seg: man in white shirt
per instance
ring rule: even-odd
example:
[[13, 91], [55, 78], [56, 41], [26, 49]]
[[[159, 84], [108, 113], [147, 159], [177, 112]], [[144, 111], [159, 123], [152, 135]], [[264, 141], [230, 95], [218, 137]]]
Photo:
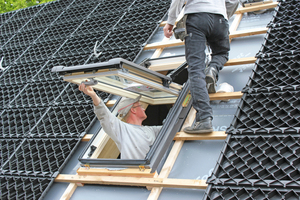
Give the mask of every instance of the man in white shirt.
[[[216, 93], [216, 88], [215, 88], [219, 72], [227, 61], [230, 48], [229, 41], [229, 28], [225, 4], [225, 0], [172, 0], [172, 2], [169, 10], [167, 23], [164, 28], [164, 35], [168, 38], [172, 36], [176, 19], [182, 9], [185, 2], [186, 28], [185, 47], [185, 51], [188, 68], [188, 73], [190, 85], [190, 89], [193, 100], [192, 105], [197, 112], [196, 115], [196, 121], [193, 126], [184, 128], [184, 132], [189, 133], [209, 133], [213, 131], [212, 124], [212, 109], [209, 102], [210, 101], [208, 93]], [[207, 42], [212, 50], [211, 60], [207, 67], [205, 65], [205, 61], [206, 55], [205, 51]]]
[[143, 126], [142, 123], [147, 117], [145, 110], [142, 106], [139, 101], [140, 97], [136, 99], [122, 98], [118, 105], [118, 110], [119, 116], [123, 117], [122, 121], [115, 116], [111, 112], [104, 103], [95, 92], [91, 86], [86, 86], [83, 82], [79, 86], [79, 90], [83, 92], [92, 98], [94, 106], [94, 111], [96, 115], [99, 120], [104, 131], [113, 139], [117, 146], [121, 154], [121, 159], [144, 159], [160, 130], [162, 126]]

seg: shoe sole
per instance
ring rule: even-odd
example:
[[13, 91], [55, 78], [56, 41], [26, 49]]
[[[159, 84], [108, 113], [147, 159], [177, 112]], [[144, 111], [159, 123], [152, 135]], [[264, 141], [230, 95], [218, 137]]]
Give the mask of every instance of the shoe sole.
[[213, 129], [210, 129], [206, 130], [195, 130], [191, 131], [193, 130], [189, 131], [184, 130], [185, 133], [196, 134], [200, 134], [209, 133], [213, 132]]
[[216, 93], [216, 89], [214, 79], [213, 77], [207, 75], [205, 78], [207, 86], [208, 93]]

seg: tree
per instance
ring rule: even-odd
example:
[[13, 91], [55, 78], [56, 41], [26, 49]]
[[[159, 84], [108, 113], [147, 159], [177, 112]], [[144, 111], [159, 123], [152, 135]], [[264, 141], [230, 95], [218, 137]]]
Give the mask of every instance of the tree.
[[41, 1], [33, 0], [0, 0], [0, 13], [10, 12], [11, 11], [20, 9], [36, 5], [48, 2], [55, 1], [53, 0], [39, 0]]

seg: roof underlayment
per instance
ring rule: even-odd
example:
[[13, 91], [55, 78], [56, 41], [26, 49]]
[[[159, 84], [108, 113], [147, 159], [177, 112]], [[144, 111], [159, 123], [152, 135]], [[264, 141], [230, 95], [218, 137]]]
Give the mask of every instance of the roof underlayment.
[[[170, 1], [126, 0], [122, 1], [100, 0], [58, 0], [53, 2], [0, 15], [0, 60], [3, 56], [2, 66], [5, 70], [0, 70], [0, 126], [0, 165], [1, 199], [60, 199], [66, 193], [69, 183], [54, 182], [58, 174], [76, 174], [80, 164], [78, 158], [88, 143], [81, 140], [87, 134], [97, 134], [99, 122], [95, 119], [91, 100], [80, 92], [74, 84], [65, 82], [56, 74], [51, 72], [52, 67], [59, 65], [72, 66], [107, 61], [113, 58], [120, 57], [138, 63], [153, 56], [155, 49], [145, 50], [145, 45], [159, 43], [164, 39], [162, 29], [159, 25], [165, 18]], [[270, 9], [261, 14], [247, 13], [234, 15], [229, 21], [230, 25], [236, 24], [235, 19], [242, 17], [236, 31], [245, 31], [269, 27], [267, 33], [233, 38], [231, 42], [230, 60], [257, 57], [256, 63], [227, 66], [219, 73], [219, 84], [226, 82], [233, 86], [235, 92], [242, 90], [244, 94], [241, 99], [219, 100], [211, 101], [214, 115], [213, 127], [215, 131], [226, 131], [228, 135], [225, 140], [190, 140], [182, 141], [182, 146], [169, 175], [164, 178], [178, 179], [207, 180], [208, 185], [207, 189], [163, 188], [157, 199], [243, 199], [247, 198], [260, 199], [299, 199], [299, 115], [299, 69], [300, 65], [299, 50], [299, 0], [280, 1], [276, 9]], [[86, 184], [69, 192], [70, 199], [148, 199], [155, 189], [149, 190], [145, 187], [137, 187], [113, 185]], [[170, 47], [166, 46], [159, 57], [166, 57], [184, 55], [184, 45]], [[102, 99], [106, 99], [110, 94], [98, 92]], [[173, 37], [170, 42], [175, 41]]]

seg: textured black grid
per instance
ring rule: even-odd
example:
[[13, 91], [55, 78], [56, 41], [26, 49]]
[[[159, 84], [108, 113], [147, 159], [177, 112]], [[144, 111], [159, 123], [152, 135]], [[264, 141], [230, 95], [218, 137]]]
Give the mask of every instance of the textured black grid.
[[17, 13], [17, 11], [11, 11], [13, 12], [4, 13], [0, 14], [0, 26], [5, 23], [7, 22], [5, 21], [7, 21], [11, 18], [13, 18], [11, 17]]
[[72, 6], [73, 4], [66, 10], [64, 12], [56, 21], [55, 23], [63, 23], [72, 21], [83, 20], [88, 16], [97, 5], [100, 2], [95, 2], [93, 3], [88, 3], [75, 6]]
[[29, 107], [50, 106], [53, 102], [56, 97], [61, 93], [66, 86], [68, 84], [64, 81], [46, 81], [44, 82], [39, 82], [29, 83], [13, 102], [11, 102], [10, 106], [13, 107], [24, 107], [22, 108]]
[[1, 85], [0, 96], [0, 107], [4, 108], [9, 105], [9, 104], [19, 93], [26, 85], [6, 85], [8, 86], [3, 85], [2, 87]]
[[[71, 83], [70, 83], [61, 94], [55, 101], [56, 106], [57, 105], [76, 104], [92, 104], [92, 99], [88, 96], [83, 93], [78, 89], [78, 85]], [[99, 90], [95, 90], [95, 91], [99, 97], [103, 100], [105, 100], [109, 95], [108, 93], [97, 91]]]
[[90, 17], [98, 17], [99, 15], [115, 13], [116, 12], [121, 12], [123, 13], [127, 11], [130, 6], [131, 6], [134, 1], [130, 0], [125, 0], [121, 1], [117, 0], [104, 0], [98, 5], [97, 9], [96, 9], [91, 13]]
[[106, 49], [118, 48], [127, 47], [132, 47], [145, 45], [146, 42], [153, 32], [158, 26], [158, 24], [156, 23], [147, 23], [149, 24], [145, 24], [136, 26], [131, 26], [124, 28], [115, 29], [108, 34], [107, 38], [101, 43], [100, 47]]
[[41, 34], [43, 33], [44, 29], [42, 28], [38, 28], [33, 30], [27, 31], [23, 31], [16, 34], [14, 36], [5, 46], [6, 49], [11, 48], [26, 47], [30, 46], [40, 35]]
[[279, 52], [285, 52], [290, 55], [292, 51], [300, 50], [300, 37], [298, 33], [299, 33], [300, 29], [300, 24], [293, 24], [295, 25], [287, 26], [270, 28], [268, 31], [267, 35], [260, 51], [259, 54], [271, 54], [278, 55]]
[[24, 63], [38, 61], [47, 60], [51, 59], [54, 53], [60, 48], [64, 41], [65, 40], [53, 40], [43, 43], [41, 43], [33, 45], [28, 49], [27, 50], [16, 62], [19, 63]]
[[35, 176], [34, 177], [42, 176], [40, 177], [49, 177], [56, 176], [61, 169], [63, 165], [68, 159], [71, 153], [74, 148], [80, 141], [80, 139], [25, 139], [18, 150], [13, 155], [9, 161], [3, 166], [2, 171], [3, 174], [8, 175]]
[[30, 137], [83, 137], [88, 128], [90, 124], [95, 118], [93, 107], [90, 103], [87, 105], [74, 105], [54, 107], [50, 108], [45, 115], [37, 125], [30, 133]]
[[9, 34], [5, 35], [0, 35], [0, 48], [1, 48], [15, 35], [13, 34]]
[[258, 188], [251, 187], [247, 187], [217, 186], [209, 186], [209, 193], [204, 195], [204, 199], [211, 200], [215, 200], [234, 199], [238, 200], [242, 199], [253, 200], [259, 199], [270, 200], [276, 200], [280, 199], [289, 200], [294, 200], [299, 199], [300, 194], [300, 190], [294, 189], [289, 189], [267, 188], [256, 187]]
[[155, 23], [153, 22], [159, 23], [165, 15], [169, 7], [169, 3], [161, 2], [163, 3], [157, 4], [150, 5], [152, 4], [150, 4], [146, 6], [130, 9], [118, 23], [116, 26], [119, 27], [123, 27], [135, 25], [140, 25], [148, 23]]
[[127, 48], [117, 48], [106, 50], [102, 49], [98, 49], [96, 53], [100, 53], [101, 51], [101, 55], [97, 57], [93, 55], [89, 60], [87, 64], [101, 62], [109, 61], [111, 59], [120, 57], [130, 61], [134, 61], [134, 60], [139, 54], [142, 50], [144, 48], [140, 47], [131, 47]]
[[36, 16], [31, 20], [29, 22], [22, 30], [30, 30], [38, 28], [46, 28], [58, 18], [61, 13], [59, 12], [53, 12], [55, 13], [39, 15]]
[[213, 173], [207, 182], [216, 185], [252, 186], [272, 187], [283, 188], [287, 187], [292, 188], [299, 188], [300, 184], [300, 157], [298, 156], [300, 151], [300, 140], [299, 136], [290, 134], [291, 135], [271, 135], [249, 136], [231, 136], [226, 142], [226, 148], [221, 152], [222, 157], [219, 161]]
[[113, 13], [107, 14], [103, 14], [95, 17], [91, 17], [85, 20], [80, 26], [74, 33], [74, 37], [90, 34], [90, 35], [95, 34], [102, 34], [105, 36], [106, 34], [102, 32], [106, 32], [106, 33], [113, 28], [115, 24], [119, 21], [120, 17], [124, 14], [121, 12], [115, 12]]
[[300, 89], [300, 55], [286, 56], [288, 55], [280, 57], [264, 58], [260, 58], [256, 64], [246, 86], [243, 90], [243, 92], [264, 92], [277, 91], [292, 90], [296, 90]]
[[279, 5], [276, 9], [276, 13], [275, 13], [271, 22], [275, 24], [280, 24], [285, 25], [289, 23], [300, 23], [300, 1], [298, 0], [290, 0], [286, 1], [281, 1]]
[[284, 92], [256, 93], [257, 94], [244, 94], [242, 98], [236, 114], [230, 126], [226, 131], [227, 133], [238, 134], [249, 134], [272, 133], [272, 134], [279, 133], [285, 133], [294, 132], [299, 133], [300, 123], [300, 91], [286, 91]]
[[21, 199], [40, 199], [41, 196], [45, 194], [47, 188], [53, 181], [53, 179], [47, 178], [34, 178], [30, 177], [10, 176], [0, 176], [1, 198], [2, 200]]
[[39, 72], [46, 63], [45, 64], [46, 61], [42, 62], [34, 62], [30, 63], [30, 62], [23, 64], [17, 64], [12, 66], [8, 69], [5, 72], [1, 77], [0, 81], [0, 85], [6, 85], [15, 84], [26, 83], [30, 82], [33, 77]]
[[54, 80], [58, 80], [63, 79], [56, 73], [51, 72], [51, 71], [54, 66], [70, 66], [81, 65], [85, 64], [85, 61], [89, 59], [90, 55], [91, 54], [81, 54], [83, 55], [78, 55], [66, 57], [61, 57], [55, 58], [49, 61], [36, 75], [33, 79], [35, 81], [43, 81]]
[[3, 165], [9, 160], [10, 156], [12, 156], [15, 152], [20, 144], [21, 144], [22, 140], [23, 139], [0, 139], [0, 169], [2, 169]]
[[62, 57], [78, 55], [92, 53], [96, 42], [100, 42], [103, 40], [107, 33], [102, 33], [100, 34], [96, 34], [86, 35], [78, 37], [73, 37], [69, 39], [68, 40], [59, 50], [55, 55], [55, 57]]
[[38, 5], [30, 7], [25, 8], [16, 12], [16, 14], [7, 22], [12, 23], [14, 22], [12, 21], [23, 20], [21, 19], [27, 20], [27, 21], [35, 16], [40, 10], [44, 8], [45, 4], [40, 4], [42, 5]]
[[[73, 31], [80, 25], [81, 21], [73, 21], [73, 22], [61, 24], [55, 24], [48, 27], [46, 31], [40, 36], [36, 42], [37, 43], [42, 43], [47, 42], [53, 40], [65, 40], [69, 37], [70, 37]], [[69, 28], [66, 28], [67, 27]]]
[[[127, 19], [114, 30], [137, 24], [156, 23], [161, 20], [169, 6], [163, 4], [164, 12], [156, 10], [163, 7], [158, 7], [159, 1], [107, 0], [103, 1], [95, 0], [79, 1], [73, 0], [58, 0], [44, 5], [29, 8], [37, 11], [32, 13], [24, 12], [14, 16], [15, 12], [0, 16], [3, 23], [0, 27], [1, 35], [1, 41], [7, 42], [7, 46], [0, 51], [0, 56], [5, 56], [3, 66], [11, 66], [3, 75], [0, 71], [0, 85], [4, 87], [13, 87], [17, 85], [21, 87], [28, 82], [23, 94], [16, 91], [20, 96], [11, 104], [20, 108], [1, 108], [1, 133], [0, 138], [7, 138], [42, 137], [43, 141], [37, 138], [28, 140], [28, 150], [19, 149], [13, 157], [21, 162], [26, 158], [22, 165], [6, 164], [6, 174], [22, 174], [26, 176], [33, 176], [38, 175], [42, 176], [52, 174], [56, 172], [53, 168], [42, 171], [45, 167], [43, 162], [48, 160], [38, 156], [38, 161], [35, 156], [41, 152], [51, 156], [48, 151], [52, 145], [44, 146], [51, 137], [63, 137], [67, 140], [76, 137], [77, 142], [89, 128], [90, 123], [95, 119], [91, 100], [79, 92], [76, 85], [70, 84], [56, 102], [58, 106], [43, 108], [38, 106], [48, 106], [47, 102], [51, 103], [62, 87], [55, 85], [53, 89], [50, 84], [61, 80], [57, 74], [51, 72], [52, 67], [58, 65], [71, 66], [93, 62], [102, 62], [117, 57], [121, 57], [133, 61], [142, 50], [142, 46], [151, 34], [145, 33], [141, 34], [144, 39], [128, 37], [128, 40], [135, 40], [134, 44], [128, 47], [124, 39], [124, 44], [118, 44], [104, 48], [99, 48], [97, 53], [103, 52], [98, 58], [91, 58], [95, 41], [89, 42], [90, 38], [74, 42], [75, 46], [80, 52], [76, 55], [66, 53], [53, 55], [65, 41], [75, 38], [84, 38], [86, 34], [93, 37], [97, 34], [104, 38], [125, 14], [141, 11], [136, 15], [133, 22]], [[53, 180], [44, 178], [42, 182], [35, 182], [41, 179], [29, 177], [12, 177], [7, 175], [1, 179], [1, 193], [4, 199], [39, 199], [45, 192]], [[56, 162], [57, 167], [61, 167], [56, 158], [47, 162]], [[108, 94], [100, 93], [101, 98], [106, 98]], [[8, 96], [4, 94], [6, 102], [10, 101]], [[156, 9], [152, 14], [147, 8]], [[141, 19], [137, 15], [141, 15], [148, 20]], [[76, 147], [70, 147], [70, 153]], [[74, 51], [71, 46], [67, 51]], [[36, 170], [40, 165], [41, 171]], [[15, 169], [16, 165], [21, 168]], [[30, 48], [21, 49], [26, 46]], [[37, 30], [31, 33], [30, 30]], [[57, 142], [58, 138], [52, 141]], [[134, 34], [138, 34], [135, 29]], [[65, 159], [60, 157], [60, 161]], [[11, 143], [12, 148], [15, 145]], [[135, 5], [131, 6], [134, 1]]]
[[3, 60], [2, 65], [6, 66], [11, 65], [29, 48], [30, 47], [22, 47], [10, 48], [6, 49], [4, 45], [3, 50], [0, 50], [0, 58], [2, 59], [3, 56]]
[[45, 108], [22, 108], [18, 109], [7, 109], [1, 114], [0, 121], [0, 138], [12, 138], [17, 137], [19, 138], [26, 137], [30, 129], [31, 129], [37, 124], [38, 120], [42, 117], [46, 110]]
[[1, 35], [5, 35], [14, 34], [27, 24], [31, 19], [18, 19], [20, 20], [11, 21], [11, 20], [8, 22], [4, 24], [0, 27], [0, 31]]

